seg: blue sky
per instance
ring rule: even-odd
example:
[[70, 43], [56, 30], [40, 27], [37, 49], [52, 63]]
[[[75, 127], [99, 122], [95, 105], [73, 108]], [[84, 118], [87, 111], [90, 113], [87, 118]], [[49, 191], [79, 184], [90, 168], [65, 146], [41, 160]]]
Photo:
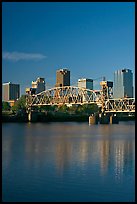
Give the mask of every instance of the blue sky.
[[[126, 2], [122, 3], [118, 2], [70, 2], [28, 2], [3, 2], [2, 5], [2, 82], [8, 82], [19, 83], [21, 87], [21, 94], [25, 94], [25, 87], [31, 87], [31, 81], [36, 80], [37, 77], [44, 77], [47, 84], [47, 88], [53, 87], [56, 82], [56, 70], [60, 68], [68, 68], [71, 72], [71, 85], [76, 85], [79, 78], [90, 78], [94, 79], [105, 76], [107, 80], [113, 80], [113, 74], [115, 70], [126, 68], [130, 69], [135, 73], [135, 2]], [[94, 88], [99, 88], [99, 81], [97, 80], [94, 84]]]

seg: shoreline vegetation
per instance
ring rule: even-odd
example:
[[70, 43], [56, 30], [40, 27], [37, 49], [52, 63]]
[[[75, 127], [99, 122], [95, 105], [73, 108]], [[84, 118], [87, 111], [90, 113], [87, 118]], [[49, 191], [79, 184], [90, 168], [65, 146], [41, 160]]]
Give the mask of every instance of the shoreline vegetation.
[[[39, 112], [35, 114], [37, 114], [37, 118], [35, 122], [73, 122], [85, 122], [89, 120], [89, 115], [91, 114], [72, 114], [56, 112], [57, 113], [51, 112]], [[10, 112], [3, 112], [2, 115], [2, 122], [29, 122], [27, 113], [22, 113], [14, 114]], [[119, 114], [121, 115], [117, 115], [119, 121], [128, 121], [135, 120], [135, 116], [134, 115], [132, 116], [123, 115]]]
[[[63, 122], [67, 121], [84, 122], [89, 121], [89, 116], [93, 114], [99, 117], [99, 113], [101, 113], [101, 109], [96, 105], [98, 104], [91, 104], [77, 105], [77, 104], [70, 106], [69, 107], [64, 104], [63, 104], [59, 106], [55, 105], [49, 106], [40, 106], [33, 108], [33, 114], [35, 118], [35, 122]], [[26, 96], [22, 95], [19, 100], [15, 102], [14, 106], [10, 107], [9, 103], [7, 102], [2, 102], [2, 122], [29, 122], [28, 115], [26, 111]], [[135, 113], [131, 113], [129, 116], [129, 113], [124, 113], [120, 112], [122, 113], [116, 113], [117, 117], [119, 121], [126, 121], [135, 120]]]

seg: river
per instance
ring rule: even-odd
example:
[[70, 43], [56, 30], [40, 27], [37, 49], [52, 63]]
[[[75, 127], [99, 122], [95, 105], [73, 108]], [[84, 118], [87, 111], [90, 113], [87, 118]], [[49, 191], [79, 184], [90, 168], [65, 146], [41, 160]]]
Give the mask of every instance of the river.
[[107, 125], [101, 125], [101, 124], [89, 126], [88, 122], [81, 122], [83, 123], [74, 122], [35, 123], [2, 123], [2, 200], [5, 202], [49, 202], [78, 201], [103, 202], [130, 202], [135, 201], [135, 124], [134, 120], [129, 122], [120, 122], [119, 124]]

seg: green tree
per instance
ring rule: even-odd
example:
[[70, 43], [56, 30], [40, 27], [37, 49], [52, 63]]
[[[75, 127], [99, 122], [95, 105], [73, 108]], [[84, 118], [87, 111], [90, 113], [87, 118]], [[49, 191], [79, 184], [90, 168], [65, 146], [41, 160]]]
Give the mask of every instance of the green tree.
[[73, 105], [69, 107], [69, 112], [75, 114], [76, 114], [78, 109], [78, 105]]
[[58, 107], [58, 111], [61, 112], [67, 113], [66, 112], [68, 111], [68, 107], [65, 105], [61, 105], [63, 106]]
[[18, 112], [19, 110], [24, 111], [26, 110], [26, 96], [24, 95], [22, 95], [15, 103], [13, 107], [12, 106], [12, 111]]
[[46, 105], [48, 106], [39, 106], [38, 109], [40, 111], [45, 111], [52, 112], [53, 111], [54, 112], [57, 108], [57, 106], [55, 105], [49, 106], [51, 105]]
[[8, 102], [3, 101], [2, 104], [2, 111], [9, 111], [11, 108]]
[[83, 104], [85, 105], [81, 105], [73, 107], [73, 109], [71, 107], [71, 112], [73, 110], [73, 112], [75, 112], [77, 114], [88, 114], [97, 113], [99, 110], [98, 106], [95, 104]]
[[96, 113], [97, 113], [99, 109], [98, 108], [97, 104], [84, 104], [86, 105], [82, 105], [84, 106], [83, 109], [84, 112], [89, 114]]

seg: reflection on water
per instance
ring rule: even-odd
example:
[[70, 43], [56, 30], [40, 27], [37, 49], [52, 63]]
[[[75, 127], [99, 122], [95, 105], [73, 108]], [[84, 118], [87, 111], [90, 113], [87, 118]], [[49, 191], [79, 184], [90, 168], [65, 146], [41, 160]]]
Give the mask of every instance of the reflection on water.
[[[2, 154], [3, 170], [3, 196], [6, 201], [16, 201], [16, 195], [17, 188], [27, 188], [21, 184], [22, 181], [20, 177], [15, 183], [14, 189], [10, 189], [13, 183], [12, 173], [18, 177], [18, 174], [22, 175], [24, 180], [24, 185], [26, 185], [25, 180], [30, 180], [34, 185], [36, 190], [38, 185], [41, 192], [49, 194], [47, 190], [43, 192], [41, 184], [39, 187], [39, 181], [43, 185], [48, 185], [53, 195], [55, 194], [56, 199], [68, 199], [62, 196], [58, 197], [56, 193], [60, 194], [68, 192], [72, 189], [76, 192], [69, 199], [73, 201], [80, 199], [81, 198], [76, 195], [77, 191], [83, 191], [82, 184], [84, 187], [85, 193], [81, 199], [89, 201], [108, 201], [106, 200], [112, 201], [116, 199], [120, 201], [134, 201], [134, 182], [135, 140], [135, 128], [134, 123], [121, 123], [118, 125], [104, 125], [90, 126], [86, 123], [60, 123], [42, 124], [38, 123], [34, 124], [3, 124]], [[30, 198], [23, 195], [17, 199], [19, 201]], [[43, 201], [54, 199], [47, 196], [48, 197], [43, 197]], [[96, 193], [101, 190], [102, 198], [98, 195], [96, 198]], [[41, 198], [39, 197], [35, 199], [35, 193], [31, 199], [34, 201]], [[110, 197], [106, 194], [107, 190], [111, 192]], [[41, 174], [44, 180], [48, 184], [42, 182]], [[31, 194], [31, 190], [28, 185], [28, 192]], [[92, 194], [92, 186], [94, 189], [94, 197]], [[68, 181], [68, 186], [63, 185]], [[54, 180], [54, 185], [50, 182]], [[11, 193], [15, 196], [10, 197]], [[129, 196], [124, 194], [128, 192]], [[103, 184], [104, 190], [101, 189]], [[86, 187], [88, 193], [86, 194]]]

